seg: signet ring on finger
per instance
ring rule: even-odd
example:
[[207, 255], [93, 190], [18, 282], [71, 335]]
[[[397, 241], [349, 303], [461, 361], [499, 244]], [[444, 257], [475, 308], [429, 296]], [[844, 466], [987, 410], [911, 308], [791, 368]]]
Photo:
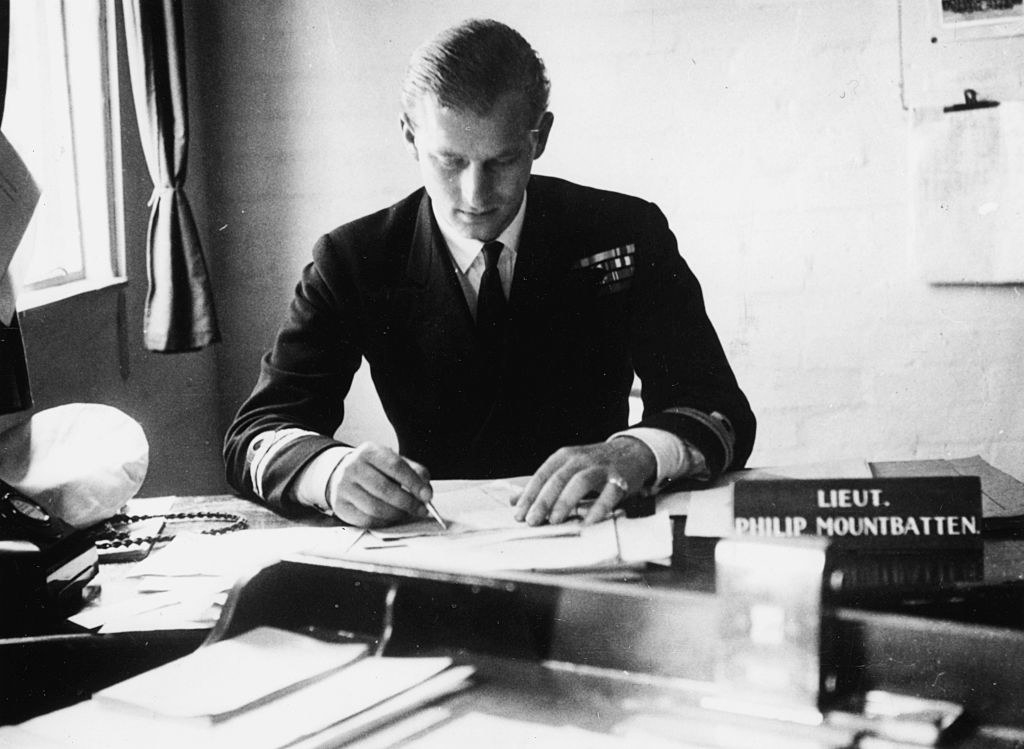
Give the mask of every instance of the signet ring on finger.
[[619, 476], [612, 475], [607, 477], [607, 484], [610, 484], [616, 487], [625, 494], [629, 494], [629, 486], [628, 482]]

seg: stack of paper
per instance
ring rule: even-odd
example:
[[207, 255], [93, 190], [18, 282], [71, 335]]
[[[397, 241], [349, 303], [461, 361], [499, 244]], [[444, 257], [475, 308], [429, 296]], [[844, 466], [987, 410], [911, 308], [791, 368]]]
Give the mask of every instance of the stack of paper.
[[126, 631], [148, 631], [164, 629], [210, 629], [216, 622], [228, 592], [240, 578], [290, 554], [310, 546], [344, 551], [361, 536], [361, 530], [342, 527], [315, 528], [296, 527], [276, 529], [245, 530], [218, 536], [185, 533], [178, 536], [166, 546], [135, 565], [124, 579], [104, 583], [101, 598], [71, 618], [77, 625], [107, 633]]
[[450, 526], [445, 530], [429, 518], [397, 526], [368, 532], [348, 549], [311, 547], [302, 552], [307, 556], [452, 571], [480, 573], [507, 570], [575, 571], [639, 566], [651, 561], [664, 561], [672, 556], [671, 522], [667, 516], [628, 519], [619, 515], [586, 527], [577, 519], [554, 525], [530, 526], [513, 518], [512, 502], [520, 494], [528, 476], [506, 480], [465, 482], [450, 491], [440, 486], [435, 488], [434, 505]]
[[[347, 740], [400, 717], [441, 696], [467, 686], [472, 667], [453, 667], [450, 658], [367, 658], [364, 645], [325, 643], [300, 635], [270, 628], [259, 628], [245, 634], [202, 648], [194, 653], [97, 693], [94, 699], [23, 723], [17, 729], [19, 741], [28, 737], [57, 746], [137, 747], [142, 736], [147, 747], [188, 747], [192, 749], [244, 746], [248, 749], [270, 749], [304, 743], [310, 745]], [[0, 744], [6, 737], [0, 728]]]

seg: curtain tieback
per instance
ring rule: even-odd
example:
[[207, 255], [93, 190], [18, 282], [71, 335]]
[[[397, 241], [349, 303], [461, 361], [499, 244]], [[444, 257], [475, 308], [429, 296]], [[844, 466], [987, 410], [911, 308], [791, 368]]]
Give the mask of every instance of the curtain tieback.
[[172, 193], [180, 191], [182, 188], [182, 184], [166, 184], [159, 186], [155, 186], [147, 203], [147, 207], [152, 207], [154, 203], [158, 200], [161, 194], [166, 193]]

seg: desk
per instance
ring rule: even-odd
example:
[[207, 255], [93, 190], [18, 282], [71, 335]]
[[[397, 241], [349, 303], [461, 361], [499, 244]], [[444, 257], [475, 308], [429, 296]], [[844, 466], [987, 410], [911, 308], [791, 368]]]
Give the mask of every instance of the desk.
[[[846, 667], [859, 669], [863, 685], [958, 701], [986, 722], [1012, 727], [1015, 738], [1024, 740], [1024, 594], [1016, 583], [1024, 556], [1024, 540], [997, 539], [984, 542], [984, 581], [992, 586], [961, 614], [965, 617], [1002, 615], [1000, 626], [964, 624], [942, 618], [941, 606], [914, 617], [890, 611], [840, 607], [831, 612], [832, 634], [845, 644]], [[194, 650], [207, 635], [203, 630], [103, 635], [68, 633], [0, 642], [3, 679], [11, 693], [4, 696], [2, 722], [13, 722], [80, 700], [100, 688]], [[618, 609], [603, 602], [595, 589], [576, 583], [579, 599], [592, 608], [592, 628], [558, 640], [559, 646], [599, 648], [604, 632], [636, 625], [638, 606], [655, 590], [679, 592], [671, 603], [680, 607], [672, 618], [679, 647], [654, 654], [660, 667], [677, 667], [697, 682], [710, 677], [708, 637], [714, 630], [713, 578], [708, 575], [713, 543], [681, 540], [676, 568], [653, 567], [625, 582], [601, 588], [613, 601], [616, 589], [634, 591], [622, 600], [634, 602]], [[455, 698], [459, 711], [507, 705], [523, 683], [543, 687], [513, 701], [511, 712], [529, 713], [534, 719], [555, 721], [573, 715], [619, 715], [601, 702], [637, 689], [636, 685], [614, 687], [613, 682], [546, 670], [536, 662], [533, 644], [510, 637], [497, 637], [502, 652], [489, 651], [485, 640], [474, 641], [474, 656], [488, 673], [508, 673], [508, 680], [495, 678], [491, 687]], [[289, 602], [274, 613], [257, 601], [249, 617], [270, 618], [282, 626], [302, 625], [297, 599], [316, 600], [325, 616], [339, 608], [326, 605], [324, 590], [345, 592], [336, 577], [370, 580], [393, 573], [363, 568], [315, 573], [328, 576], [295, 592], [290, 574], [278, 575], [275, 583], [283, 592], [270, 598]], [[287, 528], [298, 523], [325, 526], [333, 522], [321, 516], [287, 519], [266, 508], [229, 495], [177, 498], [172, 510], [183, 512], [202, 510], [243, 514], [254, 528]], [[558, 576], [532, 575], [525, 591], [558, 587]], [[621, 650], [625, 660], [611, 665], [623, 671], [640, 668], [629, 649]], [[131, 563], [106, 565], [105, 577], [123, 576]], [[531, 593], [524, 600], [539, 605], [547, 594]], [[551, 643], [544, 639], [544, 658], [552, 658]], [[429, 600], [454, 600], [447, 592]], [[235, 614], [235, 627], [246, 618]]]

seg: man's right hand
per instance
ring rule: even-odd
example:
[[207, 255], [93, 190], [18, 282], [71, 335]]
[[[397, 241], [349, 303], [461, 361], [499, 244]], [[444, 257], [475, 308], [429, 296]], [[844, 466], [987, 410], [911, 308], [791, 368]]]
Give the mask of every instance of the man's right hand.
[[362, 527], [379, 527], [414, 518], [424, 517], [428, 514], [424, 503], [432, 498], [429, 472], [425, 467], [400, 455], [390, 448], [368, 442], [352, 449], [331, 472], [326, 487], [324, 497], [334, 515], [347, 524]]

